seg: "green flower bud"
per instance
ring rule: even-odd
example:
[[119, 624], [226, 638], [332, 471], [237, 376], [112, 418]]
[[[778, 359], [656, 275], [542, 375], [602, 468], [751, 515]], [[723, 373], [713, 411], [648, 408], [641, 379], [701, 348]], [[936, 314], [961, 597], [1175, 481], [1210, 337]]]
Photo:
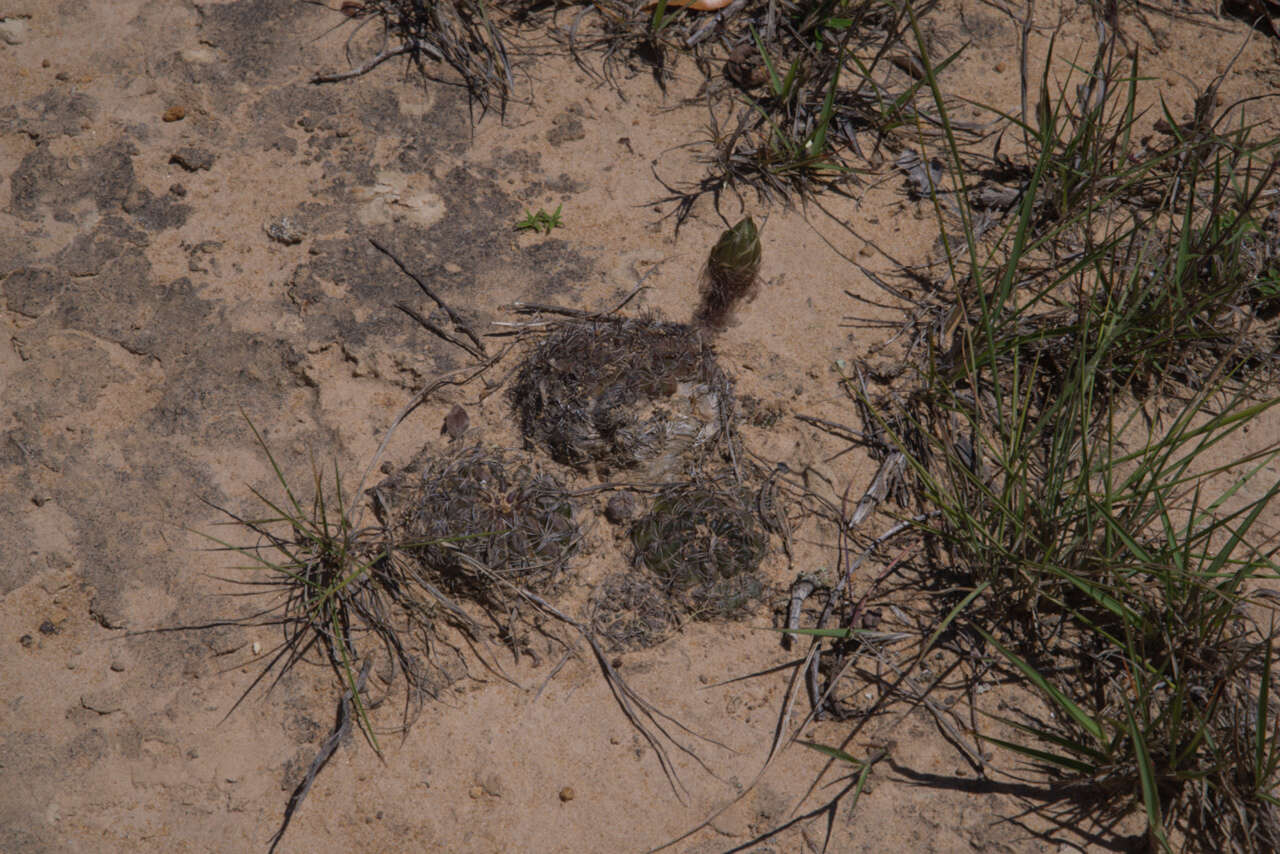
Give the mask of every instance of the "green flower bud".
[[701, 304], [694, 317], [694, 323], [714, 333], [726, 327], [736, 306], [744, 300], [754, 295], [762, 254], [762, 248], [757, 229], [752, 218], [748, 216], [722, 234], [709, 255], [703, 281]]
[[724, 278], [730, 281], [751, 280], [756, 276], [761, 261], [762, 249], [757, 229], [752, 218], [748, 216], [722, 234], [710, 253], [709, 264], [711, 275], [716, 278]]

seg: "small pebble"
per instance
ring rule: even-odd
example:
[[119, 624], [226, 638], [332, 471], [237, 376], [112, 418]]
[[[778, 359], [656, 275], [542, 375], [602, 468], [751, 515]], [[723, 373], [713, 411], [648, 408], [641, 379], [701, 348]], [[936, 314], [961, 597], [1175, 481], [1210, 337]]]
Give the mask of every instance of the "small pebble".
[[445, 418], [442, 426], [441, 433], [446, 434], [452, 439], [458, 439], [465, 434], [469, 426], [469, 416], [464, 408], [460, 404], [456, 404]]
[[469, 791], [469, 795], [471, 799], [476, 800], [481, 799], [486, 792], [482, 786], [473, 786]]
[[614, 494], [606, 504], [605, 517], [611, 523], [617, 525], [625, 524], [631, 520], [635, 511], [635, 503], [633, 497], [628, 493], [623, 492]]
[[187, 188], [183, 185], [179, 183], [174, 183], [169, 188], [169, 193], [179, 198], [184, 198], [187, 194]]
[[266, 225], [264, 229], [271, 239], [285, 245], [296, 245], [302, 241], [304, 233], [289, 217], [283, 217]]
[[572, 787], [563, 787], [559, 793], [559, 799], [563, 802], [568, 802], [572, 800], [576, 797], [576, 793]]
[[994, 70], [998, 73], [1002, 73], [1006, 70], [1006, 66], [1004, 62], [997, 62], [994, 67]]
[[10, 45], [19, 45], [26, 41], [28, 33], [28, 24], [24, 19], [14, 18], [0, 19], [0, 40]]
[[185, 109], [182, 105], [174, 105], [166, 109], [162, 117], [163, 121], [168, 122], [175, 122], [184, 119], [186, 114]]
[[177, 165], [189, 172], [210, 169], [216, 159], [214, 154], [206, 149], [191, 147], [183, 147], [172, 153], [168, 162]]
[[34, 638], [29, 634], [25, 634], [19, 638], [20, 644], [25, 648], [30, 648], [34, 643]]

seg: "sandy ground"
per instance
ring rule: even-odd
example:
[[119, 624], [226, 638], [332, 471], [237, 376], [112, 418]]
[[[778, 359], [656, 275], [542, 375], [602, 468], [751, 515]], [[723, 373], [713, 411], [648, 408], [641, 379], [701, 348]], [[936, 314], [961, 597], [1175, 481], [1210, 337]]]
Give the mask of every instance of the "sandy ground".
[[[12, 0], [0, 9], [0, 400], [0, 851], [264, 851], [294, 786], [332, 724], [338, 690], [328, 669], [304, 666], [226, 715], [257, 672], [253, 649], [278, 642], [270, 630], [235, 628], [154, 634], [136, 632], [245, 614], [228, 556], [205, 549], [220, 517], [204, 501], [247, 512], [251, 488], [277, 488], [243, 416], [262, 430], [286, 473], [305, 484], [313, 455], [357, 479], [397, 412], [430, 377], [461, 365], [460, 353], [426, 334], [394, 307], [424, 298], [368, 240], [378, 238], [478, 324], [511, 318], [501, 308], [514, 300], [605, 307], [648, 278], [637, 306], [685, 320], [696, 305], [698, 269], [725, 222], [705, 199], [677, 235], [653, 170], [672, 183], [700, 177], [696, 153], [674, 147], [703, 135], [705, 108], [690, 102], [703, 79], [685, 60], [665, 95], [642, 68], [620, 76], [617, 92], [561, 58], [520, 67], [517, 104], [472, 126], [465, 93], [387, 65], [360, 80], [316, 87], [312, 72], [343, 67], [341, 17], [319, 6], [290, 1], [61, 3]], [[675, 754], [683, 792], [675, 791], [583, 649], [548, 681], [558, 651], [533, 662], [497, 657], [516, 685], [475, 666], [398, 737], [396, 702], [375, 709], [385, 760], [353, 736], [319, 778], [279, 850], [642, 851], [675, 839], [731, 800], [756, 775], [769, 747], [787, 683], [784, 671], [721, 684], [789, 661], [764, 611], [741, 624], [693, 624], [654, 649], [622, 655], [620, 673], [652, 704], [725, 748], [692, 740], [707, 767]], [[924, 710], [897, 703], [861, 724], [849, 752], [891, 748], [854, 810], [837, 767], [811, 790], [825, 759], [798, 746], [786, 751], [749, 795], [674, 849], [701, 852], [732, 850], [791, 820], [753, 851], [816, 851], [829, 831], [832, 851], [1077, 851], [1100, 845], [1096, 827], [1057, 827], [1029, 813], [1041, 790], [1004, 776], [982, 781]], [[886, 300], [838, 251], [878, 269], [923, 260], [937, 233], [930, 212], [908, 198], [889, 152], [848, 199], [824, 199], [825, 213], [744, 202], [764, 228], [764, 289], [716, 346], [739, 391], [781, 411], [855, 423], [831, 368], [836, 359], [877, 358], [879, 332], [852, 332], [842, 318], [880, 312], [845, 293]], [[1178, 114], [1249, 37], [1243, 23], [1149, 17], [1153, 29], [1125, 20], [1157, 94]], [[993, 4], [968, 3], [933, 14], [945, 48], [971, 44], [946, 81], [975, 100], [1016, 104], [1018, 25]], [[744, 438], [762, 458], [824, 473], [831, 496], [867, 488], [875, 463], [788, 416], [772, 428], [744, 427]], [[395, 433], [387, 457], [399, 465], [425, 445], [445, 446], [440, 420], [455, 402], [467, 405], [477, 437], [508, 446], [518, 442], [505, 397], [467, 388], [442, 392]], [[1224, 83], [1225, 98], [1275, 91], [1274, 47], [1255, 32]], [[591, 509], [590, 549], [576, 562], [571, 604], [622, 560], [616, 533]], [[794, 566], [775, 553], [765, 571], [782, 588], [803, 568], [833, 562], [822, 529], [800, 528]], [[546, 237], [513, 230], [524, 209], [562, 205], [565, 227]], [[1087, 9], [1069, 6], [1064, 55], [1085, 42]], [[851, 725], [823, 722], [805, 735], [840, 743]], [[287, 218], [299, 241], [285, 245], [266, 233]]]

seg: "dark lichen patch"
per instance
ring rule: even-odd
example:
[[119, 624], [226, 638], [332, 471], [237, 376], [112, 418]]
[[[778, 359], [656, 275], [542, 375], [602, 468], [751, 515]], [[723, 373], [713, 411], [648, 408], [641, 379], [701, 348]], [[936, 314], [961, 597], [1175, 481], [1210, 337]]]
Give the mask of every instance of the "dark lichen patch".
[[[215, 319], [207, 331], [184, 337], [159, 332], [182, 327], [166, 326], [174, 317], [157, 315], [154, 322], [158, 338], [148, 349], [158, 352], [168, 368], [156, 404], [139, 419], [148, 431], [158, 436], [181, 436], [185, 441], [213, 446], [230, 442], [238, 444], [244, 441], [244, 415], [256, 423], [266, 423], [279, 409], [281, 390], [308, 385], [301, 372], [303, 357], [288, 340], [232, 331]], [[169, 286], [185, 296], [178, 296], [173, 314], [187, 314], [178, 307], [190, 298], [190, 283], [185, 278]]]
[[321, 123], [340, 114], [343, 108], [342, 100], [332, 91], [300, 84], [264, 88], [250, 103], [249, 108], [253, 115], [262, 119], [255, 123], [252, 132], [274, 136], [281, 132], [287, 132], [293, 137], [300, 137], [304, 140], [318, 129]]
[[31, 318], [37, 317], [49, 308], [67, 284], [67, 278], [57, 270], [43, 267], [23, 267], [11, 272], [0, 281], [0, 291], [3, 295], [5, 308]]
[[39, 146], [24, 157], [10, 177], [10, 209], [15, 215], [28, 220], [35, 219], [35, 213], [43, 201], [64, 205], [77, 198], [62, 185], [61, 179], [68, 171], [67, 159], [53, 155], [47, 146]]
[[[430, 315], [430, 307], [418, 305], [422, 299], [417, 287], [366, 240], [341, 237], [314, 241], [307, 262], [296, 266], [286, 285], [284, 310], [299, 314], [306, 326], [307, 340], [340, 342], [356, 360], [373, 361], [390, 351], [396, 353], [396, 362], [417, 372], [444, 370], [455, 352], [449, 345], [433, 337], [422, 335], [415, 323], [394, 307], [400, 300], [421, 309], [424, 315]], [[382, 244], [397, 247], [396, 251], [415, 272], [432, 281], [435, 265], [400, 247], [422, 245], [424, 230], [405, 224], [376, 232]]]
[[496, 146], [493, 152], [492, 166], [506, 170], [509, 176], [517, 176], [522, 180], [527, 182], [534, 181], [542, 174], [542, 153], [535, 149], [506, 148], [501, 146]]
[[526, 440], [547, 450], [556, 461], [580, 467], [595, 463], [605, 470], [639, 467], [658, 477], [693, 467], [721, 434], [733, 404], [730, 384], [696, 330], [651, 318], [563, 323], [526, 357], [509, 396]]
[[79, 235], [55, 257], [57, 266], [68, 275], [74, 278], [98, 276], [108, 264], [128, 254], [141, 254], [140, 250], [148, 244], [146, 233], [134, 227], [120, 216], [107, 216], [100, 220], [93, 230]]
[[132, 161], [137, 150], [131, 143], [118, 141], [99, 148], [81, 160], [73, 160], [52, 154], [47, 145], [40, 145], [24, 157], [10, 179], [10, 205], [14, 214], [29, 221], [39, 219], [37, 212], [42, 207], [49, 207], [56, 217], [68, 221], [74, 221], [70, 208], [81, 199], [91, 198], [99, 212], [105, 214], [119, 210], [133, 185], [135, 178]]
[[241, 0], [233, 3], [213, 5], [197, 4], [196, 9], [200, 16], [199, 28], [201, 41], [221, 51], [227, 58], [228, 70], [234, 79], [266, 79], [282, 67], [299, 59], [299, 19], [309, 10], [305, 4], [283, 4], [269, 0]]
[[189, 172], [206, 171], [211, 169], [217, 158], [216, 154], [207, 148], [190, 146], [184, 146], [171, 153], [169, 163], [174, 164]]
[[447, 356], [446, 345], [435, 340], [425, 343], [415, 338], [416, 328], [404, 315], [394, 309], [393, 301], [364, 302], [354, 293], [353, 280], [344, 277], [344, 273], [325, 269], [325, 264], [298, 264], [285, 285], [286, 304], [281, 310], [301, 317], [305, 328], [303, 339], [314, 342], [335, 342], [342, 348], [352, 363], [363, 363], [390, 349], [396, 352], [397, 363], [407, 365], [419, 361], [417, 351], [423, 351], [418, 370], [439, 369]]
[[122, 209], [149, 231], [159, 231], [172, 228], [178, 228], [185, 224], [192, 211], [190, 206], [178, 202], [170, 193], [157, 197], [144, 187], [135, 184], [122, 204]]
[[[93, 409], [111, 384], [126, 381], [129, 377], [121, 368], [114, 366], [105, 346], [84, 336], [61, 334], [47, 323], [19, 335], [26, 358], [15, 372], [0, 397], [6, 411], [11, 413], [25, 410], [24, 423], [39, 423], [62, 418]], [[39, 390], [39, 395], [31, 395], [32, 390]]]
[[92, 154], [77, 171], [74, 182], [82, 185], [93, 198], [99, 211], [105, 213], [113, 211], [122, 205], [135, 181], [135, 175], [132, 159], [138, 152], [137, 148], [130, 142], [117, 141], [104, 146]]
[[538, 275], [541, 298], [548, 298], [585, 283], [593, 270], [593, 264], [562, 240], [550, 238], [531, 245], [524, 250], [524, 256], [527, 263]]
[[[402, 110], [394, 87], [319, 87], [312, 85], [294, 84], [264, 90], [251, 104], [252, 115], [261, 118], [250, 131], [258, 135], [257, 145], [266, 150], [275, 149], [299, 158], [299, 162], [329, 164], [325, 171], [332, 182], [322, 191], [341, 201], [349, 185], [367, 186], [376, 182], [376, 168], [391, 168], [410, 174], [430, 173], [437, 166], [443, 152], [460, 156], [473, 142], [465, 101], [446, 90], [437, 93], [429, 120]], [[377, 162], [375, 147], [392, 146], [386, 163]]]
[[[309, 235], [343, 233], [350, 226], [350, 213], [345, 207], [308, 201], [296, 205], [291, 211], [283, 212], [282, 220], [288, 218], [292, 229], [300, 233], [302, 238]], [[293, 245], [292, 241], [284, 241], [288, 245]]]
[[552, 128], [546, 133], [547, 142], [554, 147], [559, 147], [567, 143], [581, 140], [585, 138], [586, 134], [584, 125], [581, 119], [582, 112], [581, 107], [575, 105], [576, 109], [572, 107], [552, 119]]
[[[133, 425], [124, 425], [116, 431], [97, 434], [112, 450], [107, 452], [88, 440], [69, 461], [66, 483], [56, 492], [56, 501], [76, 522], [77, 535], [72, 538], [86, 586], [93, 591], [88, 613], [104, 628], [124, 628], [136, 625], [136, 602], [131, 602], [131, 592], [141, 583], [160, 589], [170, 589], [185, 568], [182, 561], [176, 560], [158, 532], [167, 518], [191, 518], [207, 509], [198, 499], [218, 500], [221, 496], [211, 470], [191, 454], [192, 435], [161, 443]], [[117, 454], [124, 461], [122, 465], [110, 461]], [[207, 664], [208, 648], [198, 658]], [[138, 537], [141, 530], [152, 539]]]
[[84, 132], [86, 125], [95, 118], [97, 111], [97, 101], [88, 94], [63, 87], [53, 87], [45, 92], [14, 107], [9, 107], [0, 112], [0, 131], [23, 133], [37, 141], [54, 139], [63, 136], [77, 136]]
[[[512, 252], [509, 233], [495, 225], [514, 221], [520, 206], [499, 187], [495, 178], [457, 166], [445, 176], [436, 191], [444, 199], [466, 201], [451, 206], [446, 217], [425, 231], [421, 254], [435, 256], [440, 269], [448, 262], [460, 267], [469, 281], [474, 282], [482, 273], [509, 270]], [[503, 272], [503, 277], [510, 277], [510, 272]]]
[[129, 249], [103, 263], [97, 274], [73, 279], [61, 295], [56, 316], [63, 327], [86, 332], [117, 344], [134, 353], [146, 353], [155, 335], [182, 337], [176, 330], [156, 330], [151, 321], [158, 307], [152, 293], [151, 266], [145, 254], [138, 249]]

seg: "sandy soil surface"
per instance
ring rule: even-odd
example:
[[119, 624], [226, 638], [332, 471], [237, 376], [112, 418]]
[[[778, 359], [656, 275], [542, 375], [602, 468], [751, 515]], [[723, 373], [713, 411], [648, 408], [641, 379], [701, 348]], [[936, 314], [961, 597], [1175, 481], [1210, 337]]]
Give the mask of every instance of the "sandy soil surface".
[[[761, 458], [811, 473], [832, 499], [867, 488], [876, 463], [791, 415], [856, 421], [831, 366], [838, 360], [876, 359], [884, 336], [842, 321], [896, 314], [849, 298], [886, 299], [840, 252], [878, 269], [925, 260], [937, 234], [931, 211], [908, 197], [890, 150], [850, 194], [803, 210], [724, 198], [722, 219], [705, 198], [677, 234], [655, 173], [675, 184], [702, 176], [696, 150], [676, 148], [705, 134], [701, 73], [686, 59], [663, 92], [639, 63], [611, 88], [561, 56], [520, 64], [515, 103], [473, 125], [465, 91], [422, 79], [395, 62], [344, 84], [311, 85], [315, 70], [344, 68], [342, 17], [318, 5], [288, 1], [63, 3], [10, 0], [0, 17], [0, 591], [0, 851], [264, 851], [291, 793], [332, 725], [339, 690], [328, 668], [302, 665], [227, 715], [262, 666], [253, 653], [279, 642], [272, 630], [234, 627], [152, 634], [142, 632], [247, 614], [230, 555], [211, 551], [199, 531], [234, 537], [207, 502], [252, 513], [250, 486], [275, 496], [279, 487], [245, 420], [258, 426], [290, 479], [306, 485], [314, 457], [356, 481], [400, 408], [432, 377], [465, 364], [461, 352], [428, 335], [394, 306], [433, 307], [369, 240], [379, 239], [480, 328], [508, 319], [511, 301], [609, 307], [643, 280], [647, 288], [632, 306], [683, 321], [696, 307], [699, 270], [718, 233], [743, 210], [764, 220], [763, 289], [716, 347], [738, 390], [784, 416], [771, 426], [743, 426], [743, 439]], [[593, 659], [582, 646], [549, 678], [563, 653], [549, 641], [536, 660], [493, 651], [509, 681], [472, 662], [402, 737], [395, 694], [373, 712], [385, 759], [355, 733], [319, 777], [278, 850], [643, 851], [677, 838], [732, 801], [755, 776], [768, 752], [788, 682], [787, 661], [765, 607], [740, 623], [692, 623], [653, 649], [619, 654], [619, 673], [651, 704], [722, 747], [681, 735], [706, 764], [672, 753], [683, 791], [675, 791], [650, 747], [625, 719]], [[781, 826], [752, 850], [829, 851], [1077, 851], [1118, 836], [1084, 824], [1058, 828], [1030, 811], [1043, 793], [1034, 780], [981, 779], [924, 708], [895, 701], [861, 720], [848, 750], [856, 756], [889, 747], [854, 810], [843, 771], [815, 753], [793, 745], [749, 793], [674, 850], [732, 851]], [[1176, 116], [1244, 44], [1224, 83], [1224, 99], [1276, 91], [1275, 51], [1265, 36], [1236, 21], [1151, 15], [1124, 21], [1152, 87]], [[932, 13], [942, 47], [968, 45], [945, 84], [981, 102], [1016, 105], [1018, 23], [992, 3], [966, 2]], [[446, 448], [440, 421], [455, 403], [467, 407], [474, 438], [513, 448], [521, 444], [505, 396], [467, 387], [442, 390], [395, 432], [386, 458], [400, 466], [424, 446]], [[623, 537], [602, 518], [603, 497], [583, 510], [591, 529], [560, 602], [580, 610], [593, 583], [624, 566]], [[801, 569], [833, 565], [830, 531], [806, 522], [789, 563], [776, 542], [763, 570], [781, 592]], [[1065, 58], [1091, 37], [1087, 7], [1045, 7], [1036, 19], [1047, 28], [1066, 15], [1059, 51]], [[525, 210], [563, 206], [564, 227], [546, 236], [513, 230]], [[804, 734], [823, 743], [844, 742], [851, 724], [820, 722]], [[1268, 101], [1254, 118], [1275, 120]]]

